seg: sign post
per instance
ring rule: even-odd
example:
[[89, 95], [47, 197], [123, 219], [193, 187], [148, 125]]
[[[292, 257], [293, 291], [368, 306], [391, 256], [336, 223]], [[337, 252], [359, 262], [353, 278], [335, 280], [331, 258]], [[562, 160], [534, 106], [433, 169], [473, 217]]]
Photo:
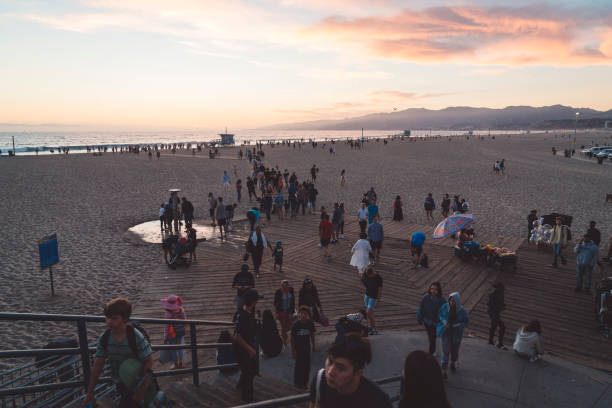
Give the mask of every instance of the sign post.
[[41, 269], [48, 267], [49, 271], [51, 287], [52, 296], [54, 296], [54, 284], [53, 279], [52, 266], [59, 262], [59, 256], [57, 236], [54, 232], [54, 234], [44, 237], [39, 240], [39, 255], [40, 259]]

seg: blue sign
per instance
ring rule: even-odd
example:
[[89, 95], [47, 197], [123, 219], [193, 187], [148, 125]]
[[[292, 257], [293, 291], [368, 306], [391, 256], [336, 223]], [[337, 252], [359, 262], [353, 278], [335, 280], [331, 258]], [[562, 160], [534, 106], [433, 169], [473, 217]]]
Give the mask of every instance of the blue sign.
[[39, 240], [39, 251], [41, 268], [45, 268], [59, 263], [59, 258], [58, 243], [56, 234], [49, 235], [51, 236], [44, 237]]

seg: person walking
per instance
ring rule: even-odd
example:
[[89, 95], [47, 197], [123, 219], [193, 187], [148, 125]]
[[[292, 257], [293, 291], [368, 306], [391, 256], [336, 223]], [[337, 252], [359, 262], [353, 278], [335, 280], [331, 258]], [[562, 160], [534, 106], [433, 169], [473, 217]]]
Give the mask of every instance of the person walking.
[[373, 220], [373, 217], [378, 217], [379, 208], [376, 204], [376, 199], [373, 199], [367, 208], [368, 212], [368, 224], [372, 224]]
[[334, 203], [334, 208], [332, 214], [332, 219], [333, 231], [331, 243], [337, 243], [340, 237], [340, 224], [343, 218], [343, 214], [341, 209], [340, 208], [338, 203]]
[[301, 389], [307, 389], [310, 374], [311, 358], [311, 350], [315, 353], [315, 335], [316, 329], [311, 317], [309, 308], [306, 306], [300, 306], [298, 314], [298, 318], [293, 324], [291, 328], [291, 341], [292, 355], [295, 360], [294, 377], [294, 385]]
[[208, 196], [209, 206], [209, 213], [212, 223], [212, 227], [216, 226], [215, 220], [216, 220], [215, 212], [217, 205], [217, 199], [214, 197], [212, 192], [209, 192]]
[[447, 218], [449, 214], [451, 202], [450, 198], [448, 193], [446, 193], [441, 202], [441, 210], [442, 216], [443, 218]]
[[225, 232], [225, 239], [227, 239], [227, 218], [226, 207], [223, 202], [223, 198], [219, 196], [217, 200], [218, 202], [216, 214], [217, 223], [219, 227], [220, 237], [222, 242], [224, 238], [224, 230]]
[[322, 219], [319, 224], [320, 246], [324, 250], [324, 254], [327, 260], [331, 260], [331, 256], [329, 253], [329, 245], [331, 241], [333, 234], [333, 226], [329, 219], [329, 214], [322, 214]]
[[508, 350], [504, 343], [504, 336], [506, 327], [501, 317], [501, 313], [506, 307], [504, 300], [505, 285], [501, 282], [498, 282], [493, 285], [494, 290], [489, 295], [487, 306], [488, 308], [488, 314], [491, 320], [489, 332], [489, 339], [488, 344], [495, 345], [494, 339], [497, 328], [499, 327], [499, 334], [497, 346], [499, 349]]
[[235, 184], [237, 195], [237, 200], [240, 204], [241, 200], [241, 195], [242, 183], [241, 179], [238, 179]]
[[361, 206], [361, 207], [358, 211], [357, 216], [358, 214], [358, 221], [360, 229], [361, 234], [365, 234], [366, 232], [366, 228], [368, 224], [368, 211], [366, 207], [366, 203], [362, 201]]
[[563, 265], [567, 264], [567, 261], [561, 250], [566, 246], [568, 239], [568, 230], [566, 226], [562, 225], [562, 217], [557, 217], [555, 221], [556, 223], [552, 230], [550, 243], [553, 245], [553, 262], [550, 266], [557, 267], [557, 259], [560, 258]]
[[[420, 232], [414, 232], [411, 237], [411, 255], [413, 258], [414, 268], [421, 268], [421, 260], [423, 253], [423, 248], [426, 237], [424, 233]], [[416, 259], [415, 257], [416, 254]]]
[[450, 353], [450, 368], [452, 372], [456, 371], [456, 366], [459, 356], [459, 351], [463, 335], [464, 328], [468, 326], [469, 320], [468, 312], [461, 306], [460, 296], [458, 292], [454, 292], [450, 294], [447, 302], [440, 308], [439, 317], [439, 322], [437, 326], [437, 336], [442, 339], [443, 352], [441, 360], [441, 364], [444, 378], [447, 379], [447, 372]]
[[371, 244], [367, 239], [367, 234], [361, 232], [360, 238], [354, 245], [351, 251], [352, 255], [349, 265], [357, 267], [360, 279], [362, 277], [365, 270], [370, 263], [370, 253], [372, 250]]
[[393, 204], [393, 221], [402, 221], [403, 219], [403, 213], [402, 208], [403, 204], [399, 195], [397, 195], [395, 200]]
[[245, 263], [241, 265], [241, 271], [235, 274], [233, 279], [232, 288], [236, 289], [237, 291], [235, 300], [236, 304], [236, 311], [241, 310], [244, 303], [244, 295], [247, 290], [254, 288], [255, 284], [253, 274], [249, 270], [249, 266]]
[[254, 232], [252, 232], [247, 242], [247, 252], [251, 255], [253, 263], [256, 278], [260, 278], [260, 266], [261, 266], [264, 248], [268, 247], [266, 238], [264, 234], [263, 234], [259, 225], [258, 224]]
[[227, 175], [227, 171], [224, 170], [222, 177], [223, 184], [224, 188], [224, 191], [229, 191], [230, 187], [230, 179], [228, 173]]
[[384, 237], [384, 233], [382, 224], [378, 222], [378, 217], [372, 217], [372, 224], [368, 228], [368, 233], [367, 235], [371, 245], [375, 261], [378, 262], [380, 259], [380, 253], [383, 243]]
[[435, 202], [432, 196], [432, 193], [428, 193], [427, 197], [425, 198], [424, 205], [425, 212], [426, 212], [427, 220], [428, 222], [431, 218], [432, 223], [434, 221], [433, 212], [435, 208]]
[[182, 197], [181, 210], [182, 213], [185, 221], [185, 229], [188, 230], [192, 228], [193, 217], [194, 213], [194, 208], [192, 203], [185, 198], [187, 197]]
[[577, 255], [576, 262], [576, 286], [575, 291], [578, 292], [582, 290], [583, 278], [584, 276], [584, 286], [585, 292], [590, 293], [592, 271], [597, 264], [598, 260], [599, 248], [593, 241], [588, 233], [583, 236], [583, 237], [579, 243], [575, 246], [574, 251]]
[[307, 277], [303, 280], [303, 285], [299, 292], [299, 299], [298, 306], [306, 306], [309, 308], [312, 319], [316, 322], [320, 322], [320, 318], [323, 313], [323, 311], [319, 296], [317, 287], [314, 284], [311, 278]]
[[340, 186], [343, 187], [344, 187], [346, 181], [345, 174], [345, 169], [342, 169], [340, 177]]
[[436, 333], [437, 325], [439, 322], [439, 313], [440, 309], [447, 301], [442, 292], [441, 284], [438, 282], [433, 282], [430, 286], [428, 290], [421, 299], [417, 313], [417, 322], [425, 326], [427, 332], [429, 344], [429, 353], [435, 356], [436, 348]]
[[253, 197], [257, 200], [258, 197], [257, 196], [255, 188], [255, 183], [251, 177], [247, 177], [247, 184], [246, 182], [249, 197], [249, 201], [252, 201], [252, 197]]
[[290, 285], [288, 280], [285, 279], [281, 281], [280, 288], [276, 290], [274, 298], [274, 303], [277, 319], [281, 326], [281, 336], [286, 347], [288, 341], [288, 333], [291, 329], [292, 322], [295, 311], [295, 296], [293, 287]]
[[[175, 295], [170, 295], [160, 301], [161, 306], [165, 311], [164, 319], [185, 320], [186, 316], [183, 307], [183, 303], [180, 297]], [[166, 324], [164, 330], [164, 344], [180, 345], [185, 343], [186, 327], [185, 323], [178, 323]], [[183, 368], [183, 364], [184, 350], [170, 350], [171, 357], [174, 364], [172, 369], [179, 369]]]
[[374, 312], [381, 298], [382, 294], [383, 279], [372, 267], [368, 267], [361, 279], [363, 284], [366, 288], [366, 292], [364, 296], [364, 303], [366, 308], [367, 318], [370, 324], [369, 335], [378, 335], [375, 322]]
[[256, 339], [258, 333], [255, 312], [256, 305], [260, 297], [256, 289], [249, 289], [244, 296], [244, 304], [241, 310], [238, 311], [235, 317], [235, 333], [233, 339], [233, 349], [239, 365], [241, 373], [237, 388], [241, 389], [241, 399], [245, 402], [249, 403], [253, 401], [253, 380], [259, 369], [258, 355]]

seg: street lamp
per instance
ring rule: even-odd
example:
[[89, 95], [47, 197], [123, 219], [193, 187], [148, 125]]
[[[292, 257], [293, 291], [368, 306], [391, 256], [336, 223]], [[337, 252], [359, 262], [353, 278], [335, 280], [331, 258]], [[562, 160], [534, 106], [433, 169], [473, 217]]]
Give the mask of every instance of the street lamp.
[[576, 143], [577, 125], [577, 123], [579, 116], [579, 114], [581, 113], [577, 112], [575, 114], [575, 129], [574, 146]]

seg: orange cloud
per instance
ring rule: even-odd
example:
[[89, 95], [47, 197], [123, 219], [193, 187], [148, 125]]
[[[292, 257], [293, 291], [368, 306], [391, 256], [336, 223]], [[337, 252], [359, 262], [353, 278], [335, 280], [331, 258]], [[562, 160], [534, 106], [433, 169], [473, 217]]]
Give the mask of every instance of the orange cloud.
[[424, 63], [439, 62], [453, 62], [488, 65], [494, 64], [503, 65], [608, 65], [612, 63], [612, 12], [583, 9], [572, 10], [543, 5], [519, 8], [495, 7], [438, 7], [421, 10], [405, 10], [389, 17], [374, 17], [346, 19], [337, 16], [328, 18], [301, 33], [307, 38], [345, 45], [361, 47], [376, 56]]

